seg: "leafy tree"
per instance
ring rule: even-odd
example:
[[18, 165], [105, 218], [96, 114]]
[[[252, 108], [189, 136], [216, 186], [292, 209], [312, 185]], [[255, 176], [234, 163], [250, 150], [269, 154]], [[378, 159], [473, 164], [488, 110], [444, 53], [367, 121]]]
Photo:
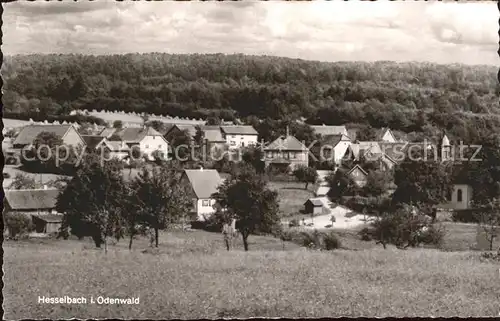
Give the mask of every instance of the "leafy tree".
[[151, 127], [157, 131], [161, 133], [165, 133], [167, 128], [165, 123], [161, 121], [157, 120], [151, 120], [146, 123], [146, 125]]
[[124, 203], [122, 200], [126, 197], [125, 185], [118, 161], [114, 160], [101, 164], [98, 155], [89, 154], [85, 159], [73, 178], [67, 181], [66, 187], [58, 196], [56, 207], [57, 211], [64, 213], [63, 224], [62, 229], [71, 228], [72, 233], [80, 237], [86, 235], [92, 236], [95, 243], [96, 247], [100, 248], [103, 242], [107, 250], [107, 236], [117, 236], [122, 230], [123, 224], [123, 215], [128, 209], [123, 207]]
[[169, 146], [171, 147], [172, 159], [179, 160], [186, 160], [190, 158], [191, 154], [190, 149], [193, 143], [193, 141], [187, 129], [182, 131], [175, 133], [170, 139]]
[[115, 120], [113, 123], [113, 128], [120, 129], [124, 128], [123, 127], [123, 122], [120, 120]]
[[391, 173], [383, 172], [385, 171], [376, 170], [368, 172], [367, 181], [366, 185], [362, 188], [367, 196], [373, 196], [375, 197], [380, 196], [387, 192], [388, 189], [391, 182]]
[[414, 204], [421, 203], [431, 205], [436, 205], [447, 201], [448, 197], [451, 193], [452, 185], [452, 164], [448, 162], [442, 162], [431, 160], [423, 161], [406, 158], [403, 162], [395, 167], [394, 181], [397, 187], [393, 195], [393, 202], [398, 203]]
[[192, 203], [185, 188], [181, 182], [181, 172], [177, 166], [173, 165], [160, 168], [153, 168], [151, 171], [145, 168], [131, 184], [133, 199], [136, 205], [134, 209], [141, 216], [148, 226], [155, 230], [155, 246], [158, 247], [159, 241], [159, 230], [165, 228], [170, 224], [186, 216]]
[[340, 168], [333, 173], [329, 174], [325, 179], [328, 184], [330, 188], [327, 194], [329, 198], [333, 201], [339, 201], [343, 195], [344, 196], [356, 193], [359, 189], [355, 182], [347, 174], [347, 170], [343, 169], [344, 168]]
[[493, 249], [493, 243], [495, 239], [499, 237], [500, 233], [500, 200], [496, 198], [491, 200], [476, 204], [476, 213], [475, 215], [480, 228], [484, 233], [489, 244], [489, 250], [492, 251]]
[[221, 119], [217, 117], [208, 117], [206, 121], [206, 125], [212, 126], [217, 125], [221, 125], [222, 123]]
[[262, 148], [255, 146], [249, 146], [251, 147], [246, 147], [243, 152], [242, 159], [243, 162], [253, 167], [255, 171], [259, 174], [263, 174], [265, 171], [264, 154]]
[[223, 213], [228, 218], [236, 218], [236, 229], [241, 233], [245, 251], [248, 251], [248, 238], [250, 234], [258, 232], [263, 233], [271, 233], [279, 222], [279, 209], [277, 192], [269, 189], [263, 176], [258, 174], [253, 168], [247, 165], [242, 167], [238, 174], [225, 181], [213, 196], [220, 208], [224, 209]]
[[305, 189], [307, 189], [309, 183], [310, 183], [314, 184], [316, 181], [318, 177], [316, 170], [307, 166], [300, 165], [302, 166], [298, 166], [293, 172], [293, 174], [297, 179], [299, 181], [305, 183]]

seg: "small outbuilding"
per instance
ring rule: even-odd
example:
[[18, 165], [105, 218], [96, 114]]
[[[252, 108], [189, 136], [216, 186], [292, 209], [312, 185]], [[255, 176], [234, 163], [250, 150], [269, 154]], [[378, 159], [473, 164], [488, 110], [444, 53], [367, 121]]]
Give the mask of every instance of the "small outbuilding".
[[318, 215], [325, 214], [325, 210], [329, 210], [328, 209], [324, 201], [320, 198], [310, 198], [304, 203], [305, 213], [309, 214]]

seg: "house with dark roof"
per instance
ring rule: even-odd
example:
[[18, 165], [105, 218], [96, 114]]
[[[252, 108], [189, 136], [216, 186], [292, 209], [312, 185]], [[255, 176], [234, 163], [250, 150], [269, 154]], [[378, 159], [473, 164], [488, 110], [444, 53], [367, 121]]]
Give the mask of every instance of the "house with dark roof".
[[171, 143], [173, 138], [181, 132], [183, 131], [187, 131], [187, 132], [191, 138], [194, 138], [196, 134], [196, 126], [191, 124], [173, 124], [164, 135], [165, 139], [169, 142]]
[[235, 149], [248, 146], [253, 146], [257, 145], [258, 141], [258, 133], [252, 126], [242, 125], [236, 125], [232, 126], [220, 126], [223, 138], [225, 139], [229, 149]]
[[311, 198], [307, 200], [304, 204], [304, 211], [306, 214], [319, 215], [323, 215], [331, 213], [331, 211], [328, 199], [325, 197], [314, 197], [316, 198]]
[[126, 144], [131, 149], [138, 147], [139, 149], [148, 159], [153, 160], [153, 153], [157, 151], [164, 155], [168, 155], [168, 143], [161, 133], [160, 133], [151, 127], [128, 127], [117, 131], [109, 138], [106, 140], [111, 141], [120, 141]]
[[108, 153], [106, 157], [112, 158], [116, 158], [121, 160], [125, 160], [130, 154], [131, 148], [123, 141], [110, 141], [105, 137], [97, 135], [82, 135], [82, 136], [86, 143], [87, 150], [90, 152], [98, 152], [102, 150], [103, 152]]
[[285, 171], [292, 171], [299, 166], [308, 166], [309, 162], [309, 155], [307, 147], [297, 139], [290, 135], [285, 136], [281, 136], [269, 144], [264, 149], [264, 162], [266, 167], [274, 167], [279, 168]]
[[[380, 168], [384, 170], [389, 170], [393, 168], [398, 162], [392, 157], [402, 157], [395, 151], [399, 150], [395, 147], [399, 147], [404, 149], [404, 144], [390, 143], [382, 143], [375, 141], [361, 141], [356, 143], [350, 144], [346, 150], [346, 152], [342, 158], [342, 160], [349, 161], [359, 161], [376, 162], [380, 163]], [[386, 154], [383, 150], [382, 145], [387, 150], [389, 154]]]
[[30, 215], [35, 226], [38, 233], [48, 233], [57, 232], [61, 224], [63, 215], [57, 213], [55, 209], [58, 196], [60, 192], [58, 189], [48, 188], [43, 189], [32, 189], [10, 190], [5, 190], [4, 199], [4, 214], [9, 213], [15, 213], [21, 215]]
[[355, 165], [352, 169], [347, 172], [347, 174], [354, 182], [358, 187], [363, 187], [366, 185], [367, 181], [368, 173], [364, 170], [359, 165]]
[[195, 213], [198, 220], [203, 221], [215, 212], [214, 206], [216, 201], [212, 196], [212, 194], [216, 193], [218, 188], [223, 182], [223, 180], [217, 170], [200, 168], [200, 169], [185, 169], [181, 180], [181, 184], [185, 184], [190, 192], [190, 197], [192, 198], [193, 202], [192, 212]]
[[34, 142], [35, 138], [42, 132], [49, 132], [54, 134], [58, 136], [62, 139], [64, 145], [72, 146], [74, 147], [81, 146], [85, 146], [85, 142], [77, 130], [75, 126], [71, 125], [48, 125], [29, 125], [24, 127], [19, 133], [15, 139], [13, 143], [13, 149], [22, 149], [31, 146]]

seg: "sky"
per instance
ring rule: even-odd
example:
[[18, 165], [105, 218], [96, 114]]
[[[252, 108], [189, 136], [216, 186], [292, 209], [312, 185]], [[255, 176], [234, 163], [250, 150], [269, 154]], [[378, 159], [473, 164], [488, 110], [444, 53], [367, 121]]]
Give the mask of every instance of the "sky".
[[371, 61], [382, 60], [405, 61], [427, 61], [437, 63], [451, 63], [499, 65], [498, 47], [499, 37], [498, 9], [495, 2], [452, 2], [378, 1], [374, 2], [344, 1], [283, 2], [274, 1], [262, 2], [252, 1], [226, 2], [120, 2], [98, 0], [73, 2], [17, 2], [4, 4], [2, 52], [7, 55], [37, 53], [60, 53], [111, 54], [137, 52], [196, 53], [240, 53], [256, 55], [271, 55], [322, 61]]

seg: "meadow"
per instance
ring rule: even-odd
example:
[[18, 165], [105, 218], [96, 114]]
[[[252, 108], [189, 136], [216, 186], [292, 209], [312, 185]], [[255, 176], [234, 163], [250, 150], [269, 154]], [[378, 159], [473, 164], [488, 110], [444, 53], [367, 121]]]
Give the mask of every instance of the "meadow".
[[[330, 252], [313, 251], [266, 236], [250, 236], [250, 252], [242, 251], [241, 241], [237, 239], [234, 248], [229, 252], [224, 249], [221, 235], [202, 231], [174, 231], [162, 233], [159, 249], [150, 249], [146, 239], [136, 240], [131, 252], [127, 248], [127, 240], [121, 240], [117, 245], [110, 245], [108, 251], [94, 249], [90, 240], [37, 240], [4, 242], [4, 307], [6, 319], [33, 318], [158, 318], [283, 317], [442, 316], [496, 316], [500, 311], [500, 285], [499, 264], [479, 261], [479, 252], [445, 252], [429, 249], [397, 250], [391, 247], [384, 251], [380, 246], [358, 251], [339, 250]], [[140, 297], [139, 305], [109, 305], [89, 304], [73, 305], [37, 303], [38, 296], [60, 297], [65, 295], [72, 296]]]

